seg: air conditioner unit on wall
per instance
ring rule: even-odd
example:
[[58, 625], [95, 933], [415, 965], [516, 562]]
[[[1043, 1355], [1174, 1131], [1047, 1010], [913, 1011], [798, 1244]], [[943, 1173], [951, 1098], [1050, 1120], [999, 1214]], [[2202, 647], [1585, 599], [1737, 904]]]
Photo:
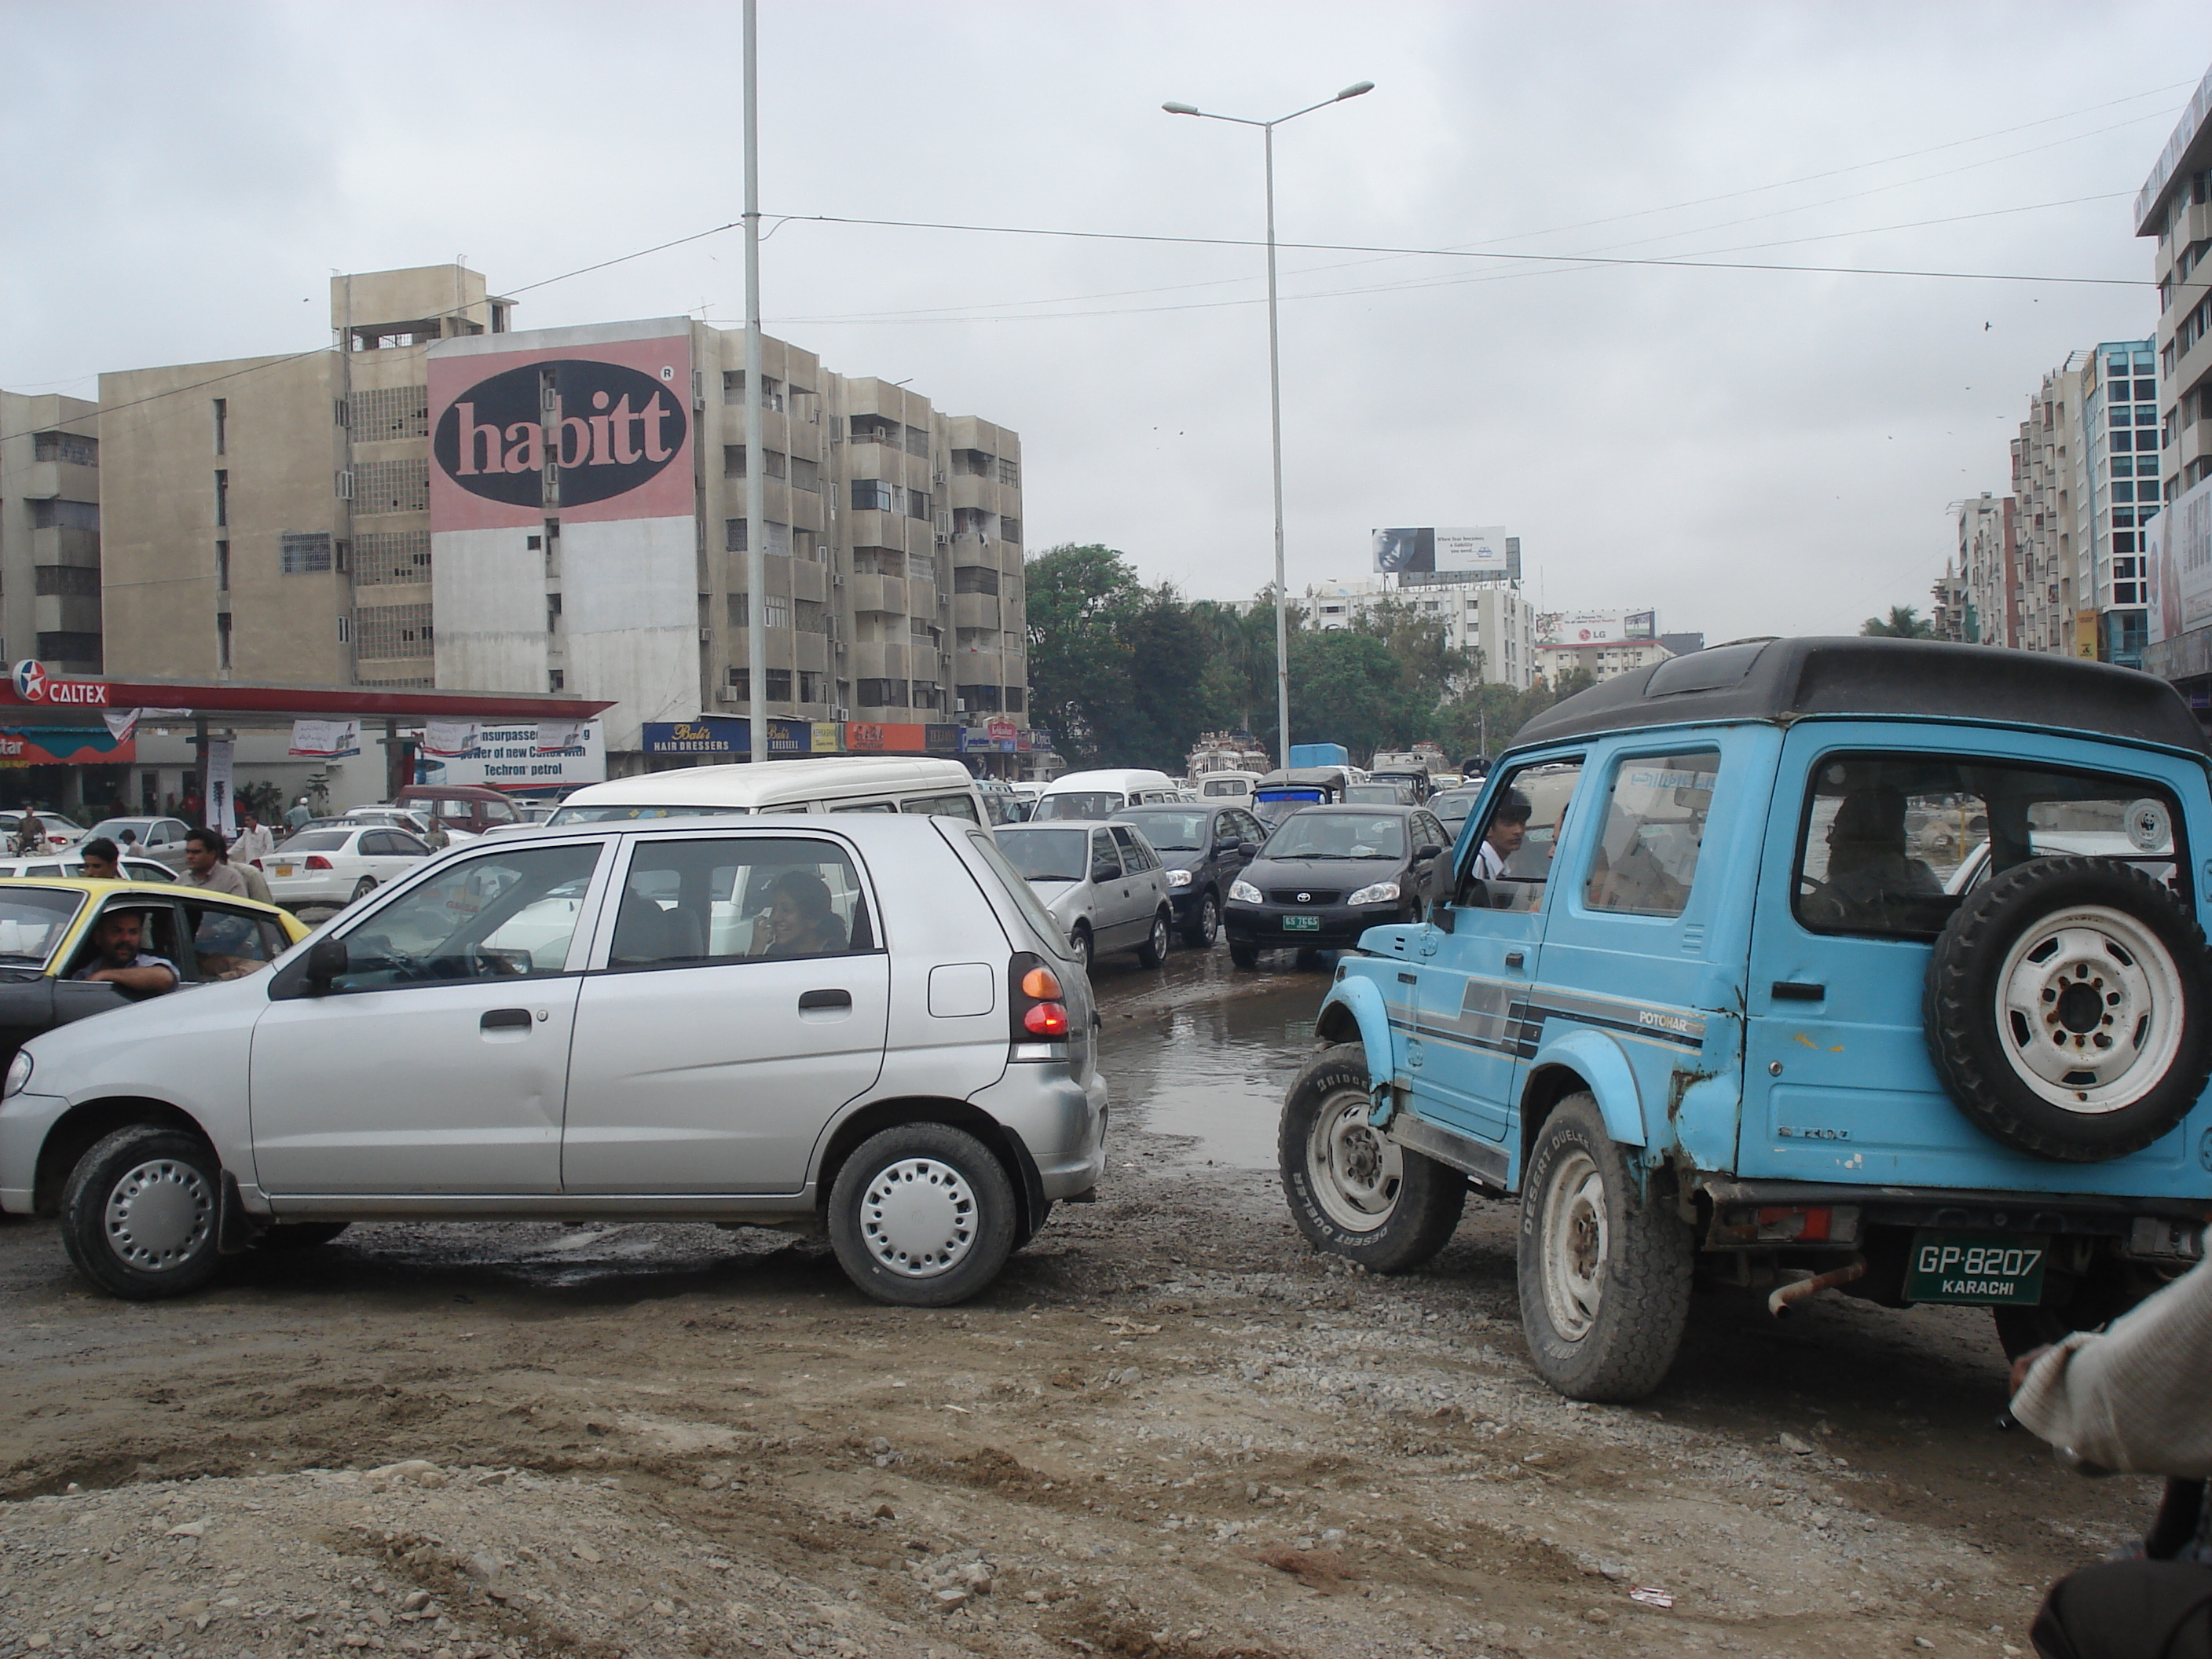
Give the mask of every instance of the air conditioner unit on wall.
[[846, 721], [850, 720], [850, 708], [846, 706], [832, 706], [832, 719], [838, 721]]

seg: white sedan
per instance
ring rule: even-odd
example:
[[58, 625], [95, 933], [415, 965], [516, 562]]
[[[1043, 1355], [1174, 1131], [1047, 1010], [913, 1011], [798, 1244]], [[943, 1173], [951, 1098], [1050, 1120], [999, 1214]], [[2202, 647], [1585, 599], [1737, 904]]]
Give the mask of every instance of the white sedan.
[[289, 908], [306, 904], [345, 904], [368, 893], [382, 883], [410, 872], [434, 852], [420, 837], [386, 825], [328, 823], [309, 826], [291, 836], [272, 854], [258, 861], [264, 871], [274, 902]]

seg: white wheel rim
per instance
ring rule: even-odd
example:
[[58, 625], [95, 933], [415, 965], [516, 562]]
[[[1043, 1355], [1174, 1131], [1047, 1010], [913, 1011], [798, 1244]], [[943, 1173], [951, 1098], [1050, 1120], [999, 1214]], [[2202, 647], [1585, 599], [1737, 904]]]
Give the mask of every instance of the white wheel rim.
[[1364, 1093], [1347, 1088], [1330, 1095], [1323, 1103], [1309, 1137], [1307, 1162], [1316, 1195], [1328, 1219], [1349, 1231], [1369, 1233], [1384, 1225], [1394, 1209], [1402, 1184], [1402, 1157], [1396, 1142], [1370, 1125], [1371, 1102]]
[[860, 1226], [862, 1240], [871, 1257], [883, 1267], [902, 1277], [919, 1279], [939, 1276], [957, 1267], [972, 1251], [980, 1219], [978, 1202], [968, 1180], [956, 1167], [929, 1157], [901, 1159], [878, 1171], [866, 1184], [860, 1203]]
[[2167, 1073], [2182, 1037], [2183, 984], [2179, 965], [2163, 943], [2136, 919], [2107, 906], [2084, 906], [2046, 917], [2019, 939], [2007, 956], [1996, 981], [1996, 1011], [2003, 1050], [2015, 1074], [2038, 1098], [2072, 1113], [2098, 1116], [2131, 1106]]
[[1542, 1281], [1547, 1314], [1553, 1329], [1564, 1339], [1575, 1341], [1586, 1335], [1599, 1317], [1609, 1237], [1602, 1175], [1592, 1157], [1577, 1148], [1566, 1153], [1555, 1167], [1544, 1191], [1540, 1224]]
[[156, 1273], [174, 1270], [192, 1259], [205, 1243], [216, 1220], [214, 1194], [200, 1170], [173, 1158], [145, 1162], [125, 1173], [112, 1187], [105, 1208], [106, 1238], [115, 1256], [134, 1268]]

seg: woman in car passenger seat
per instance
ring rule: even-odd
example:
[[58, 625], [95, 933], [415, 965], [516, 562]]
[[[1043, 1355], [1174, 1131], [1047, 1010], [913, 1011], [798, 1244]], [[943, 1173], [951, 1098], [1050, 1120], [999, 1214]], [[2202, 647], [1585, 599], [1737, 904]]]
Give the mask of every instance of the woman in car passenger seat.
[[830, 890], [818, 876], [806, 871], [792, 871], [777, 878], [771, 888], [772, 900], [767, 913], [756, 919], [752, 956], [786, 957], [839, 953], [848, 948], [845, 931], [833, 908]]

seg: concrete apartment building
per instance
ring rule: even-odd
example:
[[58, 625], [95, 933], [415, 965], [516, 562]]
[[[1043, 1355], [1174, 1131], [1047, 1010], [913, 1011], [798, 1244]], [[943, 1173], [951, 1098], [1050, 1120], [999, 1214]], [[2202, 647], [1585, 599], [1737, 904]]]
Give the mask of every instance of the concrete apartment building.
[[2144, 651], [2143, 666], [2175, 682], [2208, 722], [2212, 722], [2212, 71], [2207, 71], [2134, 204], [2138, 235], [2154, 239], [2154, 269], [2161, 313], [2154, 331], [2161, 387], [2159, 460], [2163, 511], [2154, 528], [2154, 638]]
[[[521, 332], [479, 273], [447, 264], [333, 278], [331, 320], [342, 349], [102, 376], [106, 654], [146, 677], [577, 695], [617, 700], [605, 732], [611, 775], [644, 769], [647, 725], [745, 711], [744, 335], [681, 319]], [[811, 353], [769, 340], [763, 369], [769, 716], [901, 728], [1026, 718], [1019, 438], [975, 417], [945, 416], [912, 390], [827, 373]]]
[[1955, 519], [1957, 551], [1932, 591], [1934, 623], [1937, 637], [1962, 642], [2013, 647], [2018, 644], [2018, 558], [2015, 547], [2015, 497], [1985, 493], [1957, 504]]
[[95, 676], [102, 672], [100, 453], [94, 404], [63, 395], [31, 396], [0, 392], [0, 665], [34, 657], [55, 672]]
[[1317, 584], [1306, 589], [1306, 602], [1315, 626], [1322, 629], [1350, 628], [1356, 619], [1393, 600], [1423, 619], [1443, 623], [1452, 647], [1476, 658], [1480, 680], [1527, 690], [1536, 666], [1535, 616], [1516, 581], [1407, 583], [1395, 586], [1373, 580]]
[[1579, 671], [1589, 673], [1594, 681], [1601, 682], [1638, 669], [1653, 666], [1678, 654], [1656, 639], [1583, 644], [1544, 643], [1536, 647], [1538, 671], [1547, 684], [1556, 687], [1565, 675]]

